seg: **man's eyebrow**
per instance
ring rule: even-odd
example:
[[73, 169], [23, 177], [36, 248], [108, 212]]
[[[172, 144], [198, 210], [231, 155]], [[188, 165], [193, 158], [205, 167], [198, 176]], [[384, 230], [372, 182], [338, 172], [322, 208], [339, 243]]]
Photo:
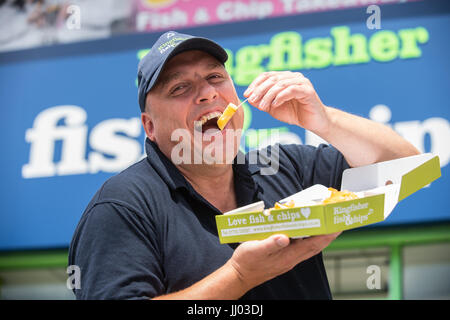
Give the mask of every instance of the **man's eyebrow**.
[[182, 73], [180, 72], [177, 72], [170, 74], [165, 77], [164, 76], [161, 80], [161, 86], [164, 88], [168, 83], [181, 77], [182, 75]]
[[[163, 77], [160, 81], [161, 85], [162, 88], [166, 87], [170, 82], [177, 79], [182, 77], [183, 73], [178, 71]], [[209, 71], [218, 68], [223, 68], [223, 65], [219, 63], [214, 62], [212, 63], [208, 63], [205, 68]]]
[[214, 69], [219, 67], [223, 67], [223, 65], [219, 63], [213, 62], [215, 63], [210, 63], [207, 65], [207, 69], [209, 70]]

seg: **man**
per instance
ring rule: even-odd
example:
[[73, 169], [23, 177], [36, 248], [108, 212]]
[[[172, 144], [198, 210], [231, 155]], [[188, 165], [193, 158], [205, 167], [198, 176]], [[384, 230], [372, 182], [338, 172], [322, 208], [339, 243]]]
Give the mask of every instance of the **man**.
[[[215, 122], [229, 103], [240, 104], [233, 83], [224, 66], [227, 56], [223, 48], [210, 40], [172, 32], [162, 35], [139, 64], [138, 75], [141, 118], [147, 136], [146, 145], [147, 157], [107, 181], [90, 202], [75, 232], [70, 248], [69, 264], [81, 267], [81, 289], [74, 289], [78, 299], [130, 299], [137, 298], [184, 299], [330, 299], [331, 295], [322, 259], [321, 251], [339, 235], [335, 234], [299, 239], [290, 239], [282, 234], [274, 235], [264, 240], [232, 245], [220, 245], [213, 216], [262, 199], [268, 208], [281, 198], [318, 183], [339, 189], [343, 169], [416, 154], [417, 150], [388, 127], [323, 105], [309, 80], [299, 73], [287, 72], [266, 72], [257, 77], [244, 93], [250, 104], [279, 120], [310, 130], [332, 144], [317, 146], [278, 145], [277, 170], [271, 174], [261, 174], [263, 163], [253, 164], [247, 156], [244, 161], [227, 161], [239, 157], [238, 144], [243, 123], [243, 112], [240, 108], [221, 132]], [[201, 137], [201, 144], [196, 143], [196, 138]], [[276, 147], [269, 147], [267, 155]]]

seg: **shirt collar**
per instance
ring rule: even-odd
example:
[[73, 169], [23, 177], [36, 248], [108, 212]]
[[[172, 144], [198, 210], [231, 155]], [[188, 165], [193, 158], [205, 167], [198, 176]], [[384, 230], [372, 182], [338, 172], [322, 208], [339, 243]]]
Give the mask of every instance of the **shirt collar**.
[[[148, 161], [155, 170], [169, 187], [173, 190], [184, 188], [190, 191], [192, 188], [188, 182], [175, 165], [165, 156], [154, 142], [147, 138], [146, 139], [145, 147]], [[252, 199], [246, 199], [251, 196], [252, 198], [256, 192], [257, 188], [256, 183], [252, 177], [252, 175], [260, 171], [258, 166], [254, 164], [249, 164], [247, 157], [246, 158], [240, 150], [238, 155], [235, 159], [233, 165], [234, 177], [236, 194], [238, 198], [238, 206], [242, 203], [246, 204]], [[241, 194], [241, 193], [249, 196], [241, 199]], [[244, 159], [244, 161], [237, 161], [237, 159]]]
[[147, 137], [146, 139], [145, 146], [148, 161], [154, 169], [160, 176], [169, 187], [169, 188], [174, 190], [181, 188], [185, 188], [189, 190], [189, 187], [188, 183], [184, 177], [172, 162], [164, 155], [156, 144]]
[[234, 178], [235, 192], [237, 204], [237, 208], [254, 202], [256, 194], [257, 194], [258, 186], [256, 182], [252, 177], [255, 173], [259, 172], [259, 167], [253, 164], [248, 164], [248, 158], [244, 156], [245, 162], [241, 164], [237, 163], [236, 159], [239, 159], [239, 157], [244, 155], [239, 151], [240, 154], [235, 158], [235, 163], [233, 163]]

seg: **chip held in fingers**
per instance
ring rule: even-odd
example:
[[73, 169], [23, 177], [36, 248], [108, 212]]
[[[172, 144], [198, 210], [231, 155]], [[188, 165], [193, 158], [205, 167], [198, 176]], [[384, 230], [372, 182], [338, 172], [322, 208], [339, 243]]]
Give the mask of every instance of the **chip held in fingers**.
[[220, 130], [223, 130], [226, 125], [230, 120], [237, 110], [238, 108], [239, 107], [232, 103], [229, 103], [228, 105], [221, 116], [219, 118], [217, 121], [217, 124]]

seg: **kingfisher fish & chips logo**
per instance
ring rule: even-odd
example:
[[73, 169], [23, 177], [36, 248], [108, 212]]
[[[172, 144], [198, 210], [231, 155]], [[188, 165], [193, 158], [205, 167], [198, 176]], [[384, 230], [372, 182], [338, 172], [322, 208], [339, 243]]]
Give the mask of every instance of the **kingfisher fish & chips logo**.
[[374, 208], [369, 208], [369, 202], [361, 203], [358, 202], [357, 204], [353, 203], [350, 205], [345, 207], [339, 206], [333, 208], [334, 218], [333, 220], [335, 225], [343, 223], [347, 226], [352, 225], [357, 223], [362, 224], [369, 220], [369, 216], [374, 212]]

